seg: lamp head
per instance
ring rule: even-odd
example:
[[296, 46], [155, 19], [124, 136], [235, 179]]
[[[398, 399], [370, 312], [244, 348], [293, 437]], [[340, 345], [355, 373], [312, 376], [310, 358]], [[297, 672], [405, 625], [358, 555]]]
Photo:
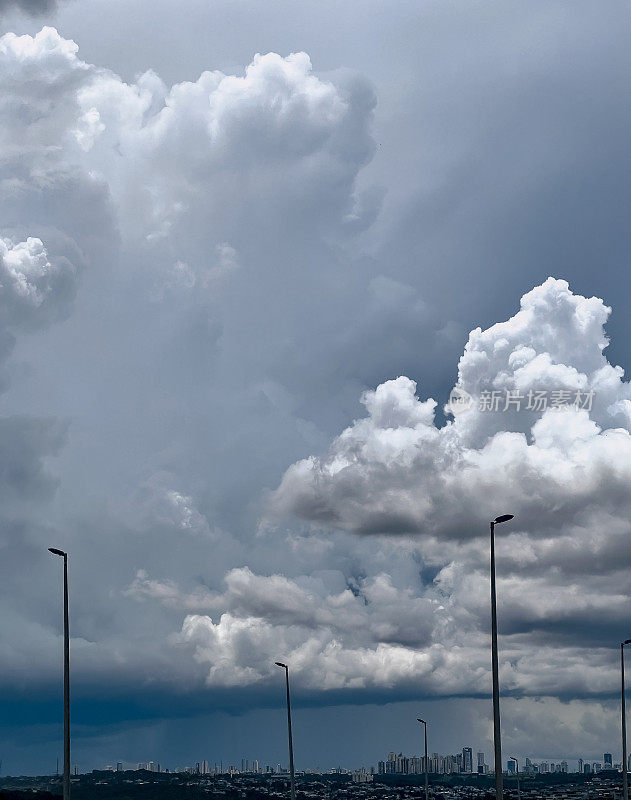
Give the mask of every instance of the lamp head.
[[281, 662], [275, 662], [276, 665], [282, 668], [287, 669], [287, 665]]
[[64, 557], [67, 555], [65, 552], [59, 549], [51, 547], [47, 549], [52, 553], [59, 556]]
[[495, 524], [500, 524], [508, 521], [514, 518], [514, 515], [510, 514], [505, 514], [497, 517], [494, 521]]
[[426, 723], [423, 719], [419, 718], [417, 718], [417, 721], [420, 723], [425, 725]]
[[631, 639], [626, 639], [622, 644], [623, 646], [629, 644], [631, 644]]

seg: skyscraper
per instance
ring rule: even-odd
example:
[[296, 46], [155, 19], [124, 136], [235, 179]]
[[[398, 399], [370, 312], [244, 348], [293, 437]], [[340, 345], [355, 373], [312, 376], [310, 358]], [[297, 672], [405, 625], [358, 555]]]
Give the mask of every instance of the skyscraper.
[[612, 754], [610, 753], [604, 753], [604, 769], [612, 769]]
[[473, 773], [472, 758], [472, 748], [468, 747], [464, 747], [462, 751], [462, 771], [466, 773]]
[[484, 752], [477, 752], [477, 770], [478, 774], [485, 774], [485, 759]]

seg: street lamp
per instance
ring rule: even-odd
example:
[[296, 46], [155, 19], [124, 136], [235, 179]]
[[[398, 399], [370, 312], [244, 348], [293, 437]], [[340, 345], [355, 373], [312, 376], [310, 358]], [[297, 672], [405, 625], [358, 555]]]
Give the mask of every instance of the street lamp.
[[496, 524], [500, 524], [512, 520], [514, 515], [504, 514], [496, 518], [490, 524], [490, 567], [491, 601], [492, 649], [492, 682], [493, 704], [494, 740], [495, 782], [496, 786], [496, 800], [503, 800], [502, 760], [501, 749], [501, 741], [499, 695], [498, 655], [497, 636], [496, 582], [495, 573], [495, 536], [494, 529]]
[[623, 787], [623, 800], [628, 800], [628, 777], [627, 752], [626, 729], [626, 713], [625, 690], [624, 661], [624, 646], [631, 643], [631, 639], [628, 639], [620, 644], [621, 662], [621, 719], [622, 735]]
[[518, 800], [521, 800], [520, 786], [519, 777], [519, 763], [517, 758], [515, 757], [510, 757], [512, 761], [514, 761], [516, 766], [517, 788], [517, 790]]
[[69, 627], [68, 604], [68, 554], [60, 549], [50, 547], [49, 551], [53, 554], [63, 558], [64, 580], [63, 594], [64, 606], [64, 753], [63, 776], [63, 800], [69, 800], [70, 796], [70, 694], [69, 671]]
[[424, 763], [425, 785], [425, 799], [429, 800], [428, 781], [428, 759], [427, 736], [427, 722], [420, 718], [416, 720], [424, 726]]
[[291, 800], [295, 800], [296, 796], [295, 791], [295, 779], [294, 768], [293, 749], [290, 700], [289, 675], [289, 670], [287, 665], [281, 662], [274, 662], [277, 666], [285, 670], [286, 684], [286, 700], [287, 708], [288, 730], [289, 754], [290, 780], [290, 792]]

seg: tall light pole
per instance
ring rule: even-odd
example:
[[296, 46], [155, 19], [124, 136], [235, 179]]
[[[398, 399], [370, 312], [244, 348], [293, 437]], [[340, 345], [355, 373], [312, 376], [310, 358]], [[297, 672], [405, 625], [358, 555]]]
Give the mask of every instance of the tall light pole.
[[64, 602], [64, 752], [63, 775], [63, 800], [69, 800], [70, 796], [70, 693], [69, 670], [69, 626], [68, 603], [68, 558], [67, 553], [56, 548], [48, 548], [51, 553], [63, 558], [64, 578], [63, 596]]
[[425, 799], [429, 800], [428, 779], [428, 759], [427, 736], [427, 722], [420, 718], [416, 720], [424, 726], [424, 763], [425, 785]]
[[498, 517], [490, 523], [490, 568], [491, 602], [492, 652], [492, 683], [493, 705], [494, 741], [495, 780], [496, 788], [496, 800], [503, 800], [503, 787], [501, 741], [499, 697], [498, 652], [497, 637], [496, 579], [495, 574], [495, 525], [512, 520], [514, 515], [505, 514]]
[[627, 752], [626, 729], [626, 713], [625, 690], [624, 657], [624, 646], [631, 643], [631, 639], [628, 639], [620, 644], [621, 664], [621, 717], [622, 739], [623, 795], [623, 800], [628, 800], [628, 775]]
[[287, 708], [288, 730], [289, 756], [290, 778], [290, 792], [291, 800], [295, 800], [296, 796], [295, 791], [295, 777], [294, 768], [293, 749], [290, 700], [289, 675], [288, 666], [281, 662], [275, 662], [276, 665], [285, 670], [286, 684], [286, 702]]
[[521, 800], [520, 786], [519, 777], [519, 763], [517, 758], [515, 757], [510, 757], [512, 761], [514, 761], [516, 766], [517, 788], [517, 790], [518, 800]]

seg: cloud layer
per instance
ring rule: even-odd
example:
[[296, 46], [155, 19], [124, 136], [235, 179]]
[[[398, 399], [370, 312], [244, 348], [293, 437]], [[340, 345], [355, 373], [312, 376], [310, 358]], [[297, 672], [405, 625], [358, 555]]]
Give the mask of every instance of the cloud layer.
[[[289, 468], [270, 503], [277, 517], [262, 528], [262, 542], [275, 547], [283, 528], [278, 519], [291, 513], [311, 526], [293, 543], [297, 551], [311, 547], [312, 573], [260, 574], [245, 566], [228, 571], [221, 593], [202, 586], [183, 592], [175, 582], [156, 580], [141, 570], [127, 591], [127, 596], [188, 612], [176, 641], [189, 649], [209, 690], [265, 686], [274, 680], [274, 659], [287, 659], [299, 691], [312, 695], [365, 692], [365, 699], [388, 694], [438, 696], [484, 696], [489, 689], [488, 626], [488, 521], [501, 511], [515, 511], [515, 522], [498, 532], [502, 691], [518, 696], [603, 697], [614, 691], [617, 669], [608, 645], [625, 627], [628, 592], [628, 501], [625, 490], [631, 471], [629, 428], [623, 426], [629, 389], [621, 370], [606, 362], [604, 326], [610, 311], [601, 300], [574, 295], [565, 281], [550, 279], [523, 297], [520, 311], [508, 321], [471, 333], [459, 366], [458, 388], [474, 397], [473, 406], [439, 428], [435, 421], [435, 401], [416, 399], [414, 382], [401, 376], [365, 393], [363, 401], [368, 413], [335, 439], [325, 457], [307, 459]], [[535, 410], [514, 406], [518, 391], [525, 403], [530, 391], [563, 400], [562, 406]], [[328, 526], [374, 536], [350, 541], [324, 531]], [[495, 411], [479, 406], [481, 396], [501, 392], [502, 404]], [[592, 398], [591, 408], [575, 407], [575, 391]], [[323, 570], [319, 565], [338, 556], [344, 568]]]

